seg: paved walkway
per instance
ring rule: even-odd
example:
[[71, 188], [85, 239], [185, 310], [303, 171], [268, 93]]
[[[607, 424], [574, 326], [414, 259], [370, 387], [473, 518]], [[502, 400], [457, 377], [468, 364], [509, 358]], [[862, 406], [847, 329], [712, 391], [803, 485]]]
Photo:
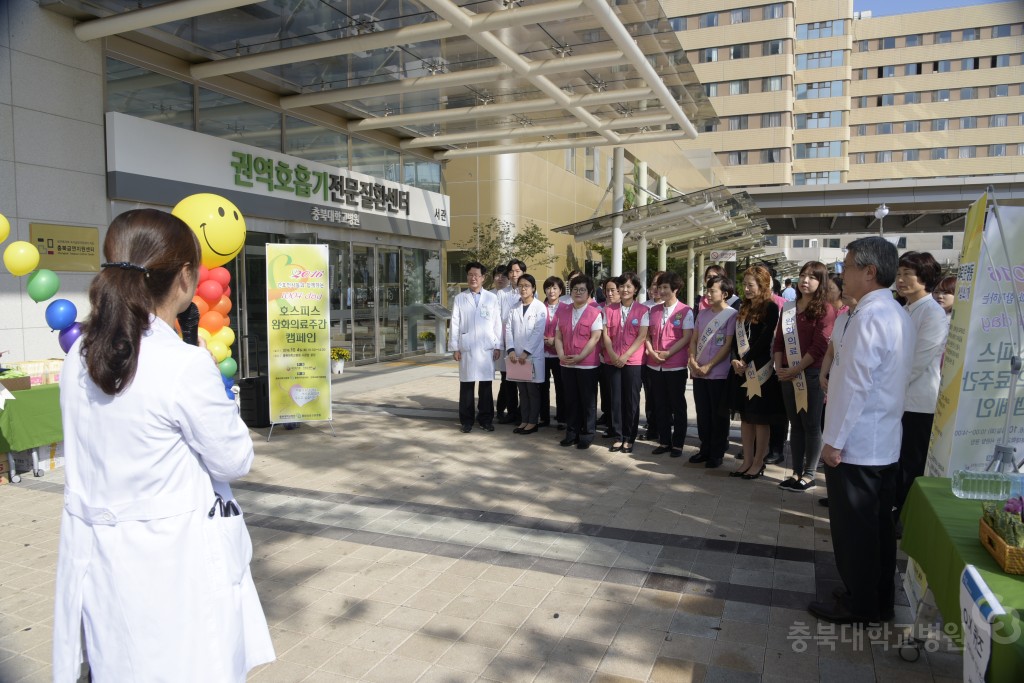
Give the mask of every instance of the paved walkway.
[[[859, 631], [820, 624], [804, 610], [809, 600], [826, 597], [837, 584], [826, 509], [817, 504], [825, 489], [786, 493], [776, 487], [786, 470], [772, 466], [760, 481], [742, 481], [725, 476], [735, 460], [714, 471], [651, 453], [647, 442], [638, 442], [634, 454], [609, 453], [600, 440], [589, 451], [559, 448], [555, 429], [519, 437], [507, 426], [462, 435], [457, 428], [458, 377], [453, 363], [401, 362], [350, 369], [334, 383], [335, 438], [326, 424], [305, 424], [295, 430], [253, 430], [257, 456], [251, 474], [234, 487], [246, 513], [254, 547], [253, 570], [273, 634], [279, 661], [256, 670], [249, 680], [277, 683], [292, 681], [460, 682], [465, 681], [667, 681], [960, 681], [962, 657], [944, 646], [909, 664], [900, 658], [896, 644], [911, 616], [907, 607], [898, 607], [895, 622], [882, 629]], [[55, 563], [63, 477], [60, 470], [0, 488], [0, 681], [49, 681]], [[685, 457], [697, 450], [691, 437]]]

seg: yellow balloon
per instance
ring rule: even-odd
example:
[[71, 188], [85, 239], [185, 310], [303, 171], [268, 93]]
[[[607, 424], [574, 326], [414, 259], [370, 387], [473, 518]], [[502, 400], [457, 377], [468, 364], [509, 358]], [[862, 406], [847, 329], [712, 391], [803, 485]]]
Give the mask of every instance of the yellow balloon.
[[212, 340], [212, 336], [209, 331], [204, 328], [199, 327], [198, 330], [198, 336], [202, 338], [206, 342], [208, 346]]
[[229, 356], [230, 352], [227, 346], [217, 340], [213, 340], [207, 344], [207, 349], [213, 356], [218, 364], [219, 363]]
[[211, 269], [229, 262], [240, 252], [245, 242], [246, 230], [244, 217], [234, 204], [221, 196], [207, 193], [200, 193], [184, 198], [173, 208], [172, 214], [184, 221], [196, 234], [202, 250], [202, 265]]
[[6, 240], [10, 233], [10, 224], [8, 219], [2, 214], [0, 214], [0, 243]]
[[40, 257], [39, 252], [35, 246], [28, 242], [22, 241], [16, 241], [8, 245], [4, 252], [3, 260], [5, 265], [11, 274], [15, 276], [23, 276], [35, 270], [39, 263]]
[[223, 343], [226, 347], [230, 347], [235, 341], [235, 334], [231, 328], [224, 326], [217, 333], [213, 335], [213, 340]]

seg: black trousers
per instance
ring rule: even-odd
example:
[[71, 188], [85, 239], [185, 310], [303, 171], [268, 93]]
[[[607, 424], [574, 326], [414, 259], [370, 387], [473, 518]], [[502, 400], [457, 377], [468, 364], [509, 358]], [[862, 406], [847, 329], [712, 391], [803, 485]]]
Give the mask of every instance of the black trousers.
[[507, 374], [504, 370], [499, 373], [501, 377], [497, 401], [497, 412], [500, 414], [507, 411], [508, 415], [519, 422], [521, 416], [520, 413], [518, 395], [518, 389], [515, 382], [507, 380]]
[[670, 446], [674, 448], [683, 448], [687, 426], [687, 407], [685, 392], [688, 370], [682, 369], [673, 371], [651, 370], [650, 374], [659, 431], [659, 443], [664, 446]]
[[515, 382], [519, 395], [522, 419], [522, 423], [535, 425], [539, 422], [540, 398], [540, 383], [521, 381], [523, 382]]
[[564, 408], [565, 402], [560, 362], [557, 357], [545, 357], [545, 374], [544, 381], [540, 388], [540, 422], [545, 423], [550, 422], [550, 386], [553, 380], [555, 391], [556, 414], [555, 421], [560, 424], [564, 424], [565, 420]]
[[583, 369], [561, 366], [566, 400], [566, 439], [578, 439], [580, 443], [589, 444], [593, 441], [596, 428], [597, 387], [599, 368]]
[[700, 444], [700, 453], [710, 460], [722, 460], [727, 449], [730, 425], [728, 409], [728, 396], [730, 385], [730, 379], [714, 379], [694, 378], [693, 387], [698, 433]]
[[[492, 424], [494, 415], [494, 405], [491, 381], [483, 381], [479, 382], [460, 382], [459, 411], [460, 423], [464, 426], [472, 426], [475, 421], [482, 425]], [[474, 413], [474, 389], [475, 385], [479, 385], [479, 397], [476, 410]]]
[[908, 412], [903, 413], [902, 420], [903, 430], [899, 462], [898, 489], [895, 506], [898, 512], [904, 504], [914, 479], [924, 474], [930, 437], [935, 413]]
[[627, 365], [620, 368], [607, 364], [601, 368], [606, 374], [606, 380], [610, 388], [610, 411], [609, 432], [621, 437], [622, 442], [629, 444], [635, 442], [638, 434], [640, 393], [642, 382], [642, 365]]
[[899, 467], [897, 463], [881, 466], [870, 466], [842, 463], [837, 467], [825, 466], [832, 540], [838, 572], [849, 593], [845, 606], [856, 615], [872, 621], [890, 617], [894, 609], [895, 592], [896, 546], [895, 527], [892, 509], [896, 496]]
[[789, 421], [781, 417], [778, 421], [774, 421], [770, 424], [769, 453], [783, 454], [789, 433]]
[[603, 363], [599, 367], [599, 382], [598, 387], [601, 400], [601, 410], [606, 432], [612, 436], [617, 437], [622, 434], [621, 414], [618, 407], [620, 402], [619, 396], [621, 383], [617, 367]]
[[647, 439], [650, 440], [652, 435], [658, 433], [657, 422], [657, 418], [650, 375], [653, 373], [646, 365], [643, 365], [641, 371], [642, 386], [644, 391], [644, 409], [647, 431]]

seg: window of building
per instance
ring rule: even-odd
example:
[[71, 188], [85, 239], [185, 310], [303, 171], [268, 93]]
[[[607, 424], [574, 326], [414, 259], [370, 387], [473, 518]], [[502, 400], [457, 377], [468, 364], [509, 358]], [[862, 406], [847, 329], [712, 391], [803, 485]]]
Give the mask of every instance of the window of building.
[[869, 41], [867, 40], [859, 40], [858, 43], [858, 52], [867, 52], [870, 50]]
[[855, 71], [854, 72], [858, 80], [868, 80], [873, 72], [873, 69], [867, 68], [862, 68]]
[[960, 129], [973, 129], [977, 128], [977, 117], [973, 116], [969, 116], [965, 117], [961, 117], [960, 122]]
[[845, 22], [842, 20], [831, 20], [797, 25], [797, 38], [801, 40], [822, 38], [843, 35], [845, 30]]
[[821, 141], [823, 142], [803, 143], [798, 143], [794, 146], [796, 159], [828, 158], [832, 158], [841, 156], [842, 146], [840, 141]]
[[700, 16], [698, 24], [699, 28], [718, 27], [718, 13], [709, 13]]
[[951, 72], [951, 60], [939, 60], [934, 63], [934, 71], [940, 73]]
[[862, 152], [863, 153], [858, 153], [854, 155], [854, 164], [866, 164], [866, 154]]
[[595, 183], [600, 183], [600, 148], [594, 147], [584, 147], [585, 172], [584, 174], [587, 179]]
[[783, 161], [782, 157], [783, 149], [762, 149], [760, 156], [761, 163], [780, 163]]
[[728, 165], [732, 166], [747, 165], [748, 151], [733, 151], [728, 153]]
[[946, 102], [950, 101], [950, 92], [948, 89], [936, 90], [933, 97], [933, 102]]
[[701, 127], [701, 132], [715, 132], [717, 129], [717, 124], [709, 122], [704, 122]]
[[842, 111], [831, 111], [829, 112], [814, 112], [806, 114], [800, 114], [796, 115], [796, 129], [811, 129], [837, 127], [842, 125]]
[[836, 81], [816, 82], [801, 84], [797, 84], [797, 99], [813, 99], [833, 97], [838, 97], [844, 95], [844, 90], [843, 81]]
[[762, 82], [762, 90], [765, 92], [777, 92], [782, 91], [784, 82], [782, 76], [771, 76], [769, 77], [765, 77]]
[[765, 246], [773, 246], [778, 247], [778, 235], [766, 235], [763, 237]]
[[961, 60], [961, 70], [964, 71], [975, 70], [979, 68], [979, 59], [976, 57], [969, 57]]
[[938, 44], [943, 44], [952, 42], [952, 35], [951, 31], [944, 31], [936, 34], [935, 42]]
[[[836, 184], [840, 182], [840, 171], [823, 171], [821, 172], [797, 173], [793, 175], [795, 185], [817, 185]], [[776, 244], [771, 246], [778, 246]]]
[[792, 241], [792, 248], [798, 249], [801, 248], [811, 248], [811, 239], [807, 238], [794, 238]]
[[728, 130], [732, 131], [741, 130], [746, 130], [748, 127], [748, 117], [745, 115], [736, 116], [728, 117]]
[[1009, 95], [1009, 85], [1005, 84], [998, 85], [990, 86], [990, 97], [1005, 97]]
[[859, 124], [856, 128], [856, 136], [863, 136], [867, 135], [867, 128], [866, 124]]
[[193, 86], [139, 67], [107, 57], [106, 62], [106, 111], [118, 112], [141, 118], [155, 118], [161, 122], [181, 129], [194, 130]]
[[784, 53], [784, 40], [771, 40], [765, 42], [762, 47], [762, 56], [776, 55], [780, 55]]
[[686, 17], [674, 17], [669, 19], [669, 24], [672, 31], [679, 32], [686, 30]]
[[709, 97], [717, 96], [719, 83], [705, 83], [704, 86], [705, 94]]
[[915, 133], [920, 132], [920, 121], [914, 120], [904, 122], [904, 133]]
[[876, 135], [891, 134], [892, 132], [892, 122], [877, 123], [875, 133]]
[[569, 148], [565, 150], [565, 167], [567, 171], [573, 174], [577, 174], [577, 150], [574, 148]]
[[904, 104], [918, 104], [921, 100], [919, 92], [908, 92], [904, 94], [903, 99]]
[[946, 131], [948, 128], [948, 120], [943, 118], [941, 119], [936, 119], [932, 120], [931, 125], [931, 131], [935, 132], [938, 131]]
[[784, 17], [784, 5], [781, 3], [773, 3], [764, 7], [764, 13], [763, 15], [764, 19], [779, 19]]
[[905, 236], [897, 238], [897, 242], [896, 245], [898, 249], [905, 249], [907, 245], [907, 239]]
[[[198, 132], [257, 146], [275, 152], [281, 152], [281, 138], [282, 116], [278, 113], [205, 88], [198, 88]], [[383, 177], [378, 169], [376, 176]]]
[[1012, 25], [1008, 24], [1004, 25], [992, 26], [992, 38], [996, 38], [1007, 37], [1011, 36], [1012, 32]]
[[730, 55], [731, 59], [743, 59], [749, 57], [749, 44], [741, 44], [737, 45], [733, 45], [730, 49]]
[[989, 157], [1006, 157], [1006, 144], [993, 144], [989, 146], [988, 153]]
[[989, 127], [1006, 127], [1008, 122], [1006, 114], [996, 114], [990, 116]]
[[896, 72], [895, 70], [895, 66], [890, 65], [886, 66], [878, 67], [878, 78], [885, 78], [894, 77]]
[[943, 235], [941, 239], [941, 249], [954, 249], [954, 235]]
[[893, 106], [895, 103], [895, 94], [882, 94], [877, 97], [877, 102], [876, 106]]
[[824, 238], [822, 241], [822, 246], [825, 248], [841, 248], [839, 238]]
[[903, 151], [903, 161], [919, 161], [919, 150], [915, 149], [908, 149]]
[[770, 113], [763, 113], [761, 116], [761, 128], [765, 128], [782, 127], [782, 112], [772, 112]]
[[960, 159], [975, 158], [976, 156], [976, 148], [973, 146], [964, 146], [959, 148], [958, 156]]
[[729, 82], [729, 94], [734, 95], [747, 94], [749, 91], [748, 81], [744, 80], [738, 80]]
[[972, 87], [965, 87], [960, 89], [960, 100], [969, 100], [976, 99], [977, 95], [976, 92], [976, 88]]
[[904, 69], [905, 75], [909, 76], [914, 75], [920, 75], [922, 72], [922, 64], [918, 63], [912, 63], [910, 64], [906, 64]]
[[750, 22], [750, 11], [747, 7], [742, 9], [735, 9], [730, 12], [730, 24], [740, 24]]
[[841, 66], [845, 63], [843, 50], [835, 50], [821, 52], [805, 53], [797, 55], [797, 69], [803, 69], [826, 68], [828, 67]]
[[892, 163], [892, 151], [877, 151], [875, 159], [876, 163]]
[[1006, 67], [1010, 66], [1010, 55], [996, 55], [991, 57], [991, 68], [997, 68]]
[[907, 35], [905, 38], [905, 47], [914, 47], [922, 45], [922, 37], [919, 33], [914, 35]]
[[968, 29], [964, 29], [962, 33], [962, 41], [972, 41], [980, 39], [980, 30], [976, 28], [970, 28]]
[[869, 98], [866, 96], [861, 96], [852, 100], [856, 108], [867, 108], [869, 105]]
[[360, 173], [390, 180], [399, 181], [400, 163], [401, 156], [399, 152], [388, 148], [375, 141], [362, 140], [354, 136], [351, 141], [352, 151], [352, 170]]
[[896, 37], [884, 37], [879, 40], [879, 45], [880, 49], [894, 49], [896, 45]]
[[699, 63], [709, 63], [718, 61], [718, 48], [705, 48], [699, 51]]

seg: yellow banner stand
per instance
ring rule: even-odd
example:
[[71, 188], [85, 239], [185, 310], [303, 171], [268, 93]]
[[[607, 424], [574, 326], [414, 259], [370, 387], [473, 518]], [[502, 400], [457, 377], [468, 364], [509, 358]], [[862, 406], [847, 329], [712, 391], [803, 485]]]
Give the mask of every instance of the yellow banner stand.
[[269, 403], [271, 427], [267, 437], [268, 442], [275, 425], [281, 423], [329, 421], [333, 433], [330, 370], [329, 307], [328, 292], [328, 245], [294, 244], [266, 244]]

